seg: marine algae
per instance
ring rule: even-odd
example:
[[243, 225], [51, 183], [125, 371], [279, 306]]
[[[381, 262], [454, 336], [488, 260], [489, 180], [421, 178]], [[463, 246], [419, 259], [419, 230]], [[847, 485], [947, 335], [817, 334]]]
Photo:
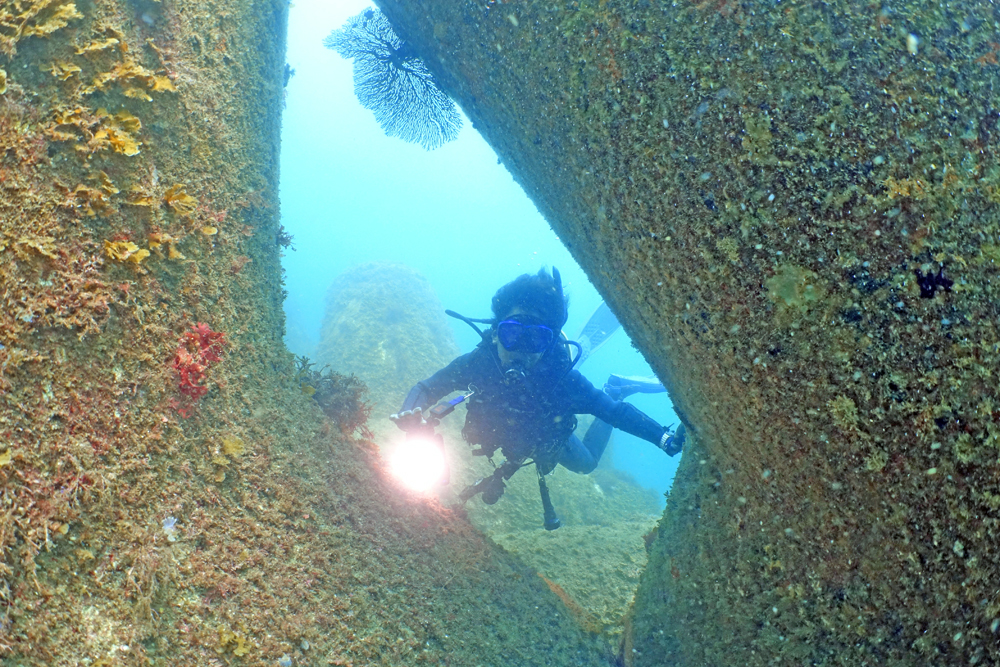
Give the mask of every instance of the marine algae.
[[179, 215], [188, 216], [194, 212], [198, 204], [197, 199], [185, 192], [186, 185], [182, 184], [177, 184], [172, 186], [164, 193], [163, 198], [164, 202]]
[[236, 457], [241, 456], [246, 453], [246, 446], [241, 438], [233, 436], [229, 436], [222, 439], [222, 450], [225, 455], [231, 457]]
[[11, 0], [0, 7], [0, 52], [11, 58], [17, 54], [17, 43], [22, 39], [34, 36], [47, 37], [68, 25], [70, 21], [83, 18], [83, 14], [78, 11], [74, 3], [61, 3], [50, 0]]
[[109, 241], [105, 240], [104, 245], [105, 253], [111, 258], [120, 261], [129, 261], [133, 263], [138, 264], [150, 254], [148, 250], [140, 248], [134, 243], [129, 241]]
[[224, 654], [229, 652], [238, 657], [244, 657], [250, 653], [252, 645], [242, 634], [233, 631], [229, 629], [220, 627], [218, 631], [218, 645], [215, 650], [220, 654]]

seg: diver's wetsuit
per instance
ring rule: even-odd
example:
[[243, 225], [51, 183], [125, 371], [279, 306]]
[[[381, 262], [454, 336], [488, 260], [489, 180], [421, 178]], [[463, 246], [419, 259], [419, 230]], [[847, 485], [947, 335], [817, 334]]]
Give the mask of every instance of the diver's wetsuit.
[[[468, 401], [466, 422], [462, 432], [468, 443], [479, 445], [490, 455], [499, 448], [509, 460], [530, 457], [539, 462], [539, 468], [545, 475], [558, 463], [575, 472], [589, 473], [596, 467], [614, 427], [658, 445], [667, 430], [632, 405], [614, 400], [596, 388], [576, 370], [565, 371], [569, 364], [568, 353], [564, 345], [554, 345], [522, 379], [507, 384], [501, 371], [495, 347], [484, 341], [473, 352], [459, 357], [437, 373], [412, 388], [401, 410], [426, 409], [451, 392], [471, 388], [476, 392]], [[577, 423], [575, 414], [593, 414], [596, 418], [582, 441], [573, 434]]]

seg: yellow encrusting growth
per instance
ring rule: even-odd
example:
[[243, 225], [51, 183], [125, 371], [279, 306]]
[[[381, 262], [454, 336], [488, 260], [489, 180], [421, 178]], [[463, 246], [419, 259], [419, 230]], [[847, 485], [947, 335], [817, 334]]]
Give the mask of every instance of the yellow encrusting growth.
[[233, 436], [228, 436], [223, 438], [222, 443], [223, 443], [222, 450], [225, 455], [232, 457], [242, 456], [246, 452], [246, 448], [241, 438]]
[[95, 40], [86, 45], [82, 46], [76, 48], [75, 53], [78, 55], [83, 55], [112, 48], [120, 43], [119, 39], [112, 37], [101, 40]]
[[241, 634], [225, 628], [220, 627], [218, 631], [218, 645], [215, 649], [217, 653], [222, 654], [229, 652], [238, 657], [243, 657], [251, 652], [252, 644]]
[[135, 243], [128, 241], [115, 241], [113, 242], [105, 240], [104, 245], [105, 253], [111, 258], [120, 261], [129, 261], [138, 264], [145, 258], [149, 256], [149, 251], [138, 247]]
[[17, 51], [16, 46], [19, 41], [32, 36], [47, 37], [68, 25], [70, 21], [84, 18], [73, 3], [62, 3], [51, 0], [9, 0], [0, 7], [0, 53], [13, 57]]
[[48, 71], [55, 77], [63, 81], [67, 80], [73, 75], [82, 71], [80, 67], [71, 62], [63, 61], [55, 61], [50, 66]]
[[176, 184], [168, 189], [163, 196], [164, 202], [179, 215], [188, 216], [194, 212], [198, 203], [197, 199], [186, 193], [184, 184]]

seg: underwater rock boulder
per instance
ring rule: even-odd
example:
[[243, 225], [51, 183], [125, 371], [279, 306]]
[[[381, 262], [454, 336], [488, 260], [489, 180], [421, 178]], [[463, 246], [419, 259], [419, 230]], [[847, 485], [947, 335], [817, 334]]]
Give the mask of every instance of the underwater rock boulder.
[[634, 665], [998, 664], [1000, 552], [991, 544], [1000, 527], [1000, 412], [997, 408], [1000, 202], [997, 9], [988, 1], [957, 4], [733, 1], [520, 3], [379, 0], [381, 8], [479, 130], [576, 257], [666, 386], [692, 434], [640, 589], [621, 660]]
[[457, 357], [459, 352], [442, 306], [430, 283], [419, 272], [402, 264], [375, 262], [352, 267], [336, 278], [328, 290], [316, 357], [318, 366], [328, 365], [338, 373], [355, 375], [367, 385], [373, 409], [371, 427], [377, 432], [398, 431], [388, 419], [388, 415], [397, 411], [411, 388], [419, 381], [425, 379]]

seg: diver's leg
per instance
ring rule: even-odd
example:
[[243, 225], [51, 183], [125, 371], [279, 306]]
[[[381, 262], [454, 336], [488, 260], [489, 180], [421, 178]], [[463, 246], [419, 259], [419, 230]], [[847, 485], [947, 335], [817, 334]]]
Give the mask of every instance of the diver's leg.
[[558, 463], [569, 470], [576, 473], [587, 474], [593, 471], [597, 466], [598, 458], [595, 458], [586, 445], [574, 433], [569, 439], [559, 453]]
[[589, 427], [583, 439], [583, 444], [593, 457], [596, 463], [599, 461], [609, 442], [613, 429], [611, 425], [596, 417]]

